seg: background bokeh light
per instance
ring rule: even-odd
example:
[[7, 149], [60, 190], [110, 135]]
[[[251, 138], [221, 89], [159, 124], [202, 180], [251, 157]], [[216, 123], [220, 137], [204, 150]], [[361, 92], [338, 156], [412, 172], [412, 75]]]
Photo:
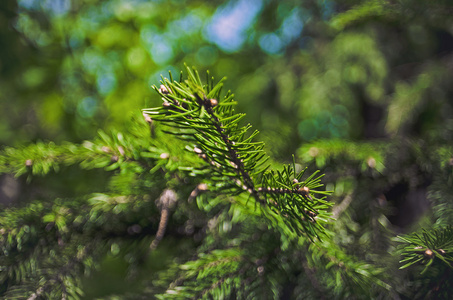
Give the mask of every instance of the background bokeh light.
[[[453, 138], [453, 24], [451, 1], [403, 0], [399, 1], [317, 0], [226, 0], [0, 0], [0, 148], [6, 149], [43, 141], [82, 143], [98, 135], [98, 130], [121, 132], [140, 125], [141, 109], [161, 105], [161, 100], [150, 86], [160, 84], [161, 76], [178, 78], [185, 65], [197, 67], [203, 80], [206, 69], [218, 80], [226, 76], [225, 90], [232, 90], [238, 103], [237, 111], [247, 113], [246, 121], [259, 131], [273, 162], [289, 162], [295, 152], [297, 163], [326, 173], [327, 189], [334, 190], [332, 201], [356, 197], [349, 216], [336, 224], [338, 246], [349, 247], [353, 254], [360, 242], [365, 248], [372, 244], [370, 211], [378, 211], [385, 230], [392, 224], [399, 230], [409, 226], [429, 211], [427, 186], [431, 184], [432, 165], [419, 159], [426, 146], [450, 145]], [[109, 174], [96, 171], [83, 173], [74, 166], [61, 171], [65, 176], [53, 173], [46, 179], [37, 179], [29, 186], [8, 174], [0, 176], [0, 201], [9, 206], [29, 190], [71, 197], [78, 192], [94, 193], [93, 185], [106, 186], [119, 193], [132, 193], [131, 178], [120, 177], [107, 183]], [[83, 284], [89, 297], [128, 290], [130, 282], [124, 281], [131, 257], [119, 259], [120, 245], [113, 242], [110, 252], [101, 264], [104, 270], [94, 274], [96, 282], [87, 279]], [[146, 269], [165, 268], [166, 262], [181, 253], [193, 251], [193, 242], [179, 241], [171, 234], [166, 247]], [[189, 218], [184, 234], [194, 232], [194, 225]], [[224, 222], [218, 230], [231, 231], [231, 223]]]
[[[360, 23], [360, 19], [350, 30], [342, 30], [354, 15], [341, 19], [334, 16], [348, 5], [330, 1], [266, 1], [262, 0], [194, 1], [87, 0], [83, 1], [59, 0], [8, 0], [2, 2], [2, 49], [0, 53], [1, 68], [0, 101], [4, 107], [0, 121], [0, 144], [15, 145], [41, 139], [80, 141], [94, 136], [97, 128], [122, 128], [141, 108], [158, 104], [160, 100], [155, 97], [150, 86], [159, 82], [161, 74], [167, 77], [170, 70], [176, 78], [185, 63], [209, 71], [217, 78], [228, 76], [227, 88], [235, 91], [240, 110], [248, 113], [251, 123], [262, 131], [270, 152], [283, 159], [303, 142], [327, 138], [365, 139], [395, 135], [403, 129], [406, 115], [432, 97], [446, 98], [452, 91], [443, 82], [450, 71], [442, 62], [442, 56], [452, 49], [451, 21], [447, 18], [432, 19], [428, 11], [417, 10], [411, 18], [394, 20], [390, 19]], [[451, 111], [449, 104], [443, 111]], [[401, 116], [401, 110], [409, 112]]]

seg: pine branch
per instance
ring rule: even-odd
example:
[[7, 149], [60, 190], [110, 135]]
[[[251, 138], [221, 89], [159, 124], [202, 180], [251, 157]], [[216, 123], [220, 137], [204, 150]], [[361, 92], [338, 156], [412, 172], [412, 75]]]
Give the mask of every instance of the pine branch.
[[[152, 222], [153, 217], [156, 213], [154, 203], [136, 197], [114, 196], [102, 194], [97, 194], [88, 200], [84, 199], [66, 200], [57, 199], [47, 203], [34, 202], [23, 208], [13, 208], [3, 211], [0, 215], [0, 246], [1, 250], [0, 267], [3, 271], [0, 278], [0, 283], [6, 287], [6, 295], [24, 294], [34, 288], [32, 297], [38, 298], [49, 293], [53, 295], [61, 288], [61, 292], [69, 295], [73, 293], [80, 293], [76, 290], [81, 284], [71, 284], [70, 281], [78, 281], [88, 267], [81, 266], [87, 261], [98, 261], [110, 247], [102, 247], [115, 239], [123, 240], [128, 244], [132, 238], [144, 238], [155, 234], [153, 228], [158, 226]], [[147, 220], [139, 226], [131, 222], [130, 220]], [[166, 207], [172, 207], [169, 200]], [[96, 244], [86, 248], [97, 240]], [[80, 251], [80, 245], [85, 245]], [[163, 237], [157, 233], [157, 237]], [[80, 266], [76, 270], [75, 265]]]
[[[298, 156], [306, 163], [314, 162], [318, 168], [322, 168], [333, 161], [343, 164], [348, 161], [357, 168], [357, 163], [361, 172], [370, 169], [375, 170], [379, 173], [383, 173], [385, 170], [385, 156], [389, 151], [391, 143], [385, 142], [352, 142], [341, 140], [320, 140], [315, 142], [303, 145], [298, 151]], [[344, 172], [340, 176], [345, 176]]]
[[441, 229], [427, 230], [423, 230], [421, 234], [415, 233], [407, 235], [399, 236], [399, 238], [403, 243], [403, 250], [402, 254], [403, 258], [399, 263], [405, 263], [400, 269], [406, 268], [418, 263], [424, 264], [425, 266], [421, 273], [421, 274], [425, 273], [432, 264], [437, 260], [445, 264], [448, 268], [453, 269], [453, 226], [449, 226]]
[[385, 269], [376, 265], [372, 266], [369, 262], [362, 260], [355, 256], [349, 254], [330, 239], [326, 239], [319, 243], [312, 243], [308, 245], [307, 252], [310, 254], [305, 256], [310, 265], [317, 266], [323, 265], [326, 269], [317, 269], [316, 273], [318, 280], [322, 283], [325, 290], [335, 295], [341, 295], [342, 298], [348, 298], [354, 296], [360, 295], [365, 299], [373, 298], [373, 294], [377, 291], [388, 293], [393, 293], [393, 287], [386, 282], [390, 280], [385, 273]]
[[[268, 171], [264, 165], [268, 158], [263, 151], [264, 143], [253, 141], [258, 132], [248, 133], [250, 125], [240, 127], [239, 123], [245, 114], [236, 114], [232, 108], [234, 104], [233, 96], [229, 91], [222, 100], [220, 95], [224, 79], [215, 85], [213, 78], [209, 79], [207, 84], [203, 85], [197, 71], [187, 68], [188, 79], [183, 81], [182, 76], [179, 82], [174, 81], [170, 73], [170, 80], [163, 77], [160, 88], [154, 87], [163, 100], [162, 107], [147, 109], [143, 110], [145, 114], [171, 128], [167, 133], [172, 134], [184, 140], [193, 143], [188, 148], [209, 164], [208, 166], [212, 173], [210, 189], [231, 194], [248, 193], [263, 210], [271, 210], [285, 217], [284, 220], [298, 232], [305, 232], [310, 238], [315, 237], [324, 230], [320, 223], [328, 222], [327, 208], [331, 205], [322, 198], [317, 198], [316, 195], [326, 195], [330, 193], [321, 190], [320, 176], [314, 174], [303, 180], [304, 171], [296, 173], [294, 163], [292, 167], [288, 166], [281, 172]], [[187, 168], [195, 175], [199, 174], [210, 175], [195, 168]]]
[[[81, 272], [76, 269], [84, 266], [84, 261], [88, 255], [92, 256], [92, 251], [97, 244], [93, 242], [87, 245], [72, 258], [64, 261], [64, 265], [60, 266], [57, 272], [45, 280], [45, 283], [40, 286], [29, 296], [28, 300], [34, 300], [44, 297], [54, 297], [56, 296], [62, 299], [68, 299], [69, 295], [71, 299], [75, 299], [79, 296], [83, 295], [83, 291], [76, 285], [68, 283], [72, 280], [76, 279]], [[59, 291], [58, 295], [54, 295]]]
[[[103, 169], [110, 171], [129, 169], [141, 174], [148, 170], [152, 173], [164, 168], [172, 172], [177, 171], [180, 166], [171, 159], [173, 155], [186, 154], [177, 148], [168, 149], [162, 142], [162, 134], [150, 140], [148, 131], [142, 120], [137, 120], [127, 132], [112, 131], [109, 135], [102, 130], [98, 130], [98, 137], [91, 141], [86, 141], [81, 144], [75, 144], [66, 142], [61, 145], [57, 145], [53, 142], [45, 143], [41, 142], [23, 147], [14, 148], [6, 147], [0, 151], [0, 174], [8, 173], [17, 176], [26, 176], [29, 182], [33, 176], [43, 176], [51, 172], [59, 172], [63, 166], [79, 165], [83, 169]], [[187, 155], [183, 159], [196, 166], [196, 161], [192, 160]]]
[[[225, 281], [231, 278], [240, 276], [240, 264], [243, 259], [241, 250], [237, 248], [231, 248], [223, 250], [215, 250], [206, 254], [201, 254], [196, 260], [190, 261], [180, 266], [179, 269], [182, 270], [182, 274], [170, 284], [168, 289], [161, 295], [156, 296], [160, 299], [176, 299], [201, 298], [201, 296], [208, 294], [215, 294], [220, 291], [219, 289]], [[241, 281], [235, 280], [235, 285], [230, 287], [230, 291], [237, 289]]]
[[402, 269], [409, 268], [422, 271], [413, 280], [418, 283], [418, 288], [411, 292], [416, 298], [433, 299], [451, 299], [453, 295], [452, 283], [453, 265], [453, 227], [449, 225], [443, 228], [424, 230], [420, 233], [414, 233], [401, 236], [398, 237], [402, 243], [400, 248], [402, 259], [400, 262], [405, 264], [399, 268]]

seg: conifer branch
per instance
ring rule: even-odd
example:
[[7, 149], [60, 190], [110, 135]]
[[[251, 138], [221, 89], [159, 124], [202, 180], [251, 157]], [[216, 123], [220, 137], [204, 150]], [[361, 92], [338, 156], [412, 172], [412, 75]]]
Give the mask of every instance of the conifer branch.
[[[188, 79], [183, 81], [182, 76], [179, 82], [174, 81], [170, 73], [170, 80], [163, 78], [160, 87], [154, 86], [155, 91], [162, 97], [163, 102], [161, 107], [142, 110], [145, 115], [174, 129], [166, 132], [187, 141], [194, 143], [188, 148], [209, 164], [213, 174], [209, 176], [213, 182], [209, 188], [220, 191], [225, 190], [232, 194], [246, 192], [264, 209], [270, 209], [277, 213], [285, 216], [285, 220], [297, 231], [303, 231], [311, 237], [317, 236], [323, 229], [319, 222], [328, 222], [327, 208], [332, 205], [323, 198], [317, 198], [315, 194], [326, 195], [330, 193], [318, 189], [323, 186], [320, 182], [321, 176], [315, 177], [316, 173], [303, 180], [304, 171], [296, 173], [294, 164], [284, 168], [283, 172], [267, 171], [268, 167], [263, 166], [268, 159], [263, 150], [264, 144], [253, 140], [258, 133], [257, 130], [249, 135], [247, 133], [251, 126], [239, 127], [239, 123], [245, 114], [235, 114], [232, 107], [235, 103], [230, 92], [222, 99], [220, 95], [223, 84], [223, 79], [214, 86], [213, 77], [203, 86], [197, 71], [187, 68]], [[192, 168], [188, 168], [194, 175], [199, 174], [206, 176], [206, 172]]]
[[422, 274], [426, 272], [431, 265], [437, 260], [450, 269], [453, 269], [453, 226], [446, 226], [448, 227], [431, 230], [432, 231], [423, 230], [421, 234], [417, 233], [399, 236], [399, 239], [403, 242], [402, 247], [402, 254], [403, 258], [399, 263], [405, 263], [400, 269], [406, 268], [418, 263], [425, 265], [421, 273]]
[[243, 189], [247, 190], [251, 194], [252, 194], [256, 201], [261, 204], [265, 204], [265, 202], [260, 196], [249, 174], [246, 170], [243, 160], [239, 159], [239, 155], [236, 149], [233, 148], [234, 142], [230, 140], [229, 136], [225, 132], [223, 125], [219, 120], [219, 118], [214, 114], [213, 107], [217, 105], [218, 101], [214, 99], [208, 99], [204, 95], [203, 99], [197, 94], [195, 94], [197, 100], [206, 110], [212, 119], [212, 123], [216, 130], [219, 135], [226, 146], [229, 156], [230, 160], [233, 164], [237, 170], [238, 176], [239, 174], [244, 184]]
[[[57, 284], [61, 290], [61, 299], [67, 299], [68, 295], [67, 288], [65, 282], [65, 277], [70, 276], [75, 273], [79, 273], [75, 269], [76, 266], [82, 264], [84, 259], [89, 255], [94, 246], [94, 243], [90, 243], [83, 248], [77, 255], [65, 263], [65, 265], [60, 267], [60, 269], [53, 275], [45, 281], [45, 283], [38, 288], [29, 296], [28, 300], [34, 300], [44, 296], [52, 290], [52, 288], [54, 292]], [[79, 294], [82, 294], [80, 290], [75, 292]]]

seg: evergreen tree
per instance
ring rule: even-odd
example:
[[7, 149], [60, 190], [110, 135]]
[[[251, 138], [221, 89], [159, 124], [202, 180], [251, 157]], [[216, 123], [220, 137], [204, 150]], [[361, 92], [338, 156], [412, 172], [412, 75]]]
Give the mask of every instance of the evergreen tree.
[[[448, 297], [451, 292], [452, 228], [444, 225], [449, 215], [442, 212], [447, 204], [439, 198], [439, 225], [425, 231], [400, 237], [400, 249], [393, 252], [403, 256], [404, 268], [422, 263], [421, 275], [409, 280], [403, 276], [391, 277], [389, 271], [397, 272], [394, 265], [386, 265], [387, 259], [380, 261], [385, 252], [395, 247], [383, 217], [384, 195], [374, 203], [351, 201], [363, 197], [371, 198], [386, 182], [385, 173], [399, 171], [378, 169], [387, 153], [395, 153], [394, 147], [404, 147], [420, 160], [426, 152], [417, 142], [392, 142], [376, 147], [338, 142], [313, 145], [306, 151], [322, 161], [341, 159], [335, 164], [356, 173], [357, 187], [329, 213], [330, 202], [324, 198], [330, 193], [324, 189], [317, 171], [311, 173], [296, 163], [273, 170], [268, 166], [262, 143], [255, 141], [258, 132], [249, 133], [250, 125], [240, 126], [240, 122], [246, 115], [234, 113], [235, 102], [231, 93], [221, 96], [223, 80], [216, 84], [209, 75], [206, 83], [202, 83], [197, 71], [187, 70], [187, 79], [163, 79], [159, 88], [155, 87], [163, 101], [161, 107], [143, 110], [146, 123], [137, 121], [128, 134], [99, 132], [99, 139], [81, 144], [38, 144], [18, 149], [8, 148], [3, 151], [0, 172], [26, 176], [29, 181], [78, 163], [82, 169], [101, 168], [110, 172], [108, 189], [86, 194], [79, 190], [70, 197], [42, 195], [17, 207], [6, 209], [2, 214], [2, 286], [4, 298], [77, 298], [82, 296], [81, 277], [93, 270], [107, 254], [128, 257], [132, 277], [142, 263], [154, 258], [167, 229], [173, 234], [193, 237], [190, 253], [179, 254], [177, 260], [167, 263], [169, 267], [144, 275], [144, 286], [138, 293], [129, 292], [123, 297], [194, 298], [315, 298], [331, 296], [342, 298], [368, 298], [404, 295]], [[355, 205], [368, 219], [346, 213], [347, 205]], [[433, 166], [445, 156], [440, 153], [423, 161], [425, 166]], [[394, 163], [396, 169], [412, 160], [410, 155]], [[374, 181], [375, 190], [370, 190], [369, 180]], [[438, 171], [439, 181], [446, 176]], [[181, 141], [170, 139], [168, 135], [178, 137]]]
[[[248, 112], [247, 116], [234, 110], [236, 97], [230, 92], [222, 93], [223, 81], [215, 82], [210, 73], [203, 82], [197, 71], [189, 68], [176, 79], [170, 75], [154, 88], [161, 103], [156, 107], [143, 110], [143, 117], [136, 118], [120, 131], [99, 131], [97, 137], [86, 142], [38, 143], [20, 147], [4, 147], [0, 153], [1, 193], [11, 195], [19, 184], [20, 194], [0, 214], [0, 293], [4, 299], [148, 299], [152, 298], [259, 299], [451, 299], [453, 292], [452, 284], [453, 232], [451, 227], [453, 170], [452, 123], [451, 52], [451, 4], [447, 1], [368, 1], [336, 3], [334, 17], [326, 7], [309, 1], [304, 8], [312, 10], [313, 21], [305, 23], [304, 34], [317, 41], [299, 52], [299, 39], [289, 40], [285, 49], [288, 58], [276, 56], [264, 61], [259, 71], [238, 79], [238, 107]], [[286, 36], [283, 24], [260, 24], [268, 33], [262, 35], [262, 48], [272, 54], [279, 52], [266, 47], [266, 38]], [[33, 72], [25, 72], [31, 81], [30, 90], [44, 93], [45, 84], [33, 82]], [[25, 16], [16, 27], [33, 36], [33, 27]], [[245, 106], [240, 103], [260, 96], [273, 103]], [[108, 36], [99, 34], [94, 39], [107, 51], [110, 46]], [[274, 124], [269, 110], [277, 107], [281, 116], [291, 116]], [[249, 119], [264, 130], [262, 136], [245, 124]], [[263, 7], [263, 14], [272, 13], [277, 5], [271, 1]], [[9, 62], [1, 75], [8, 79], [13, 69]], [[126, 24], [131, 17], [121, 10], [118, 19]], [[124, 115], [126, 102], [111, 110]], [[132, 64], [129, 69], [138, 77], [141, 71]], [[114, 40], [115, 52], [122, 47], [121, 40]], [[295, 157], [287, 154], [297, 146]], [[425, 43], [423, 37], [439, 43]], [[9, 49], [6, 56], [17, 57]], [[53, 37], [60, 40], [58, 29]], [[15, 39], [17, 49], [24, 49]]]

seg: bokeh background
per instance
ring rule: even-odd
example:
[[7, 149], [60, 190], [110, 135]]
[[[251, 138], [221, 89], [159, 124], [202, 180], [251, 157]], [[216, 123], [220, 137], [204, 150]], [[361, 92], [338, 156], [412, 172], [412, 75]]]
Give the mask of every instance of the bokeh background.
[[[196, 66], [202, 76], [207, 69], [218, 79], [227, 76], [226, 88], [233, 91], [239, 104], [237, 110], [247, 113], [247, 121], [261, 132], [260, 138], [266, 142], [266, 151], [277, 161], [290, 161], [292, 152], [298, 154], [298, 159], [313, 163], [327, 173], [343, 173], [336, 166], [347, 160], [361, 160], [365, 167], [380, 171], [384, 168], [378, 154], [370, 159], [368, 149], [364, 157], [360, 157], [361, 148], [329, 162], [312, 143], [322, 140], [335, 151], [343, 147], [341, 141], [361, 142], [415, 140], [431, 145], [450, 144], [453, 137], [453, 7], [452, 1], [404, 0], [393, 1], [317, 0], [252, 0], [208, 1], [174, 0], [168, 1], [122, 0], [0, 0], [0, 146], [18, 146], [38, 141], [79, 142], [95, 137], [99, 128], [123, 130], [130, 126], [133, 119], [141, 117], [141, 109], [161, 105], [161, 100], [151, 87], [170, 71], [176, 79], [185, 65]], [[424, 178], [414, 185], [410, 216], [402, 214], [388, 218], [401, 232], [427, 210], [426, 189], [430, 179]], [[387, 200], [398, 198], [401, 191], [407, 192], [406, 179], [411, 177], [410, 165], [404, 176], [392, 179], [392, 164], [397, 174], [402, 153], [395, 153], [394, 162], [387, 160], [388, 189], [383, 188]], [[127, 267], [122, 260], [105, 262], [104, 275], [97, 275], [97, 289], [112, 289], [113, 275], [118, 274], [118, 286]], [[345, 181], [329, 178], [338, 198], [342, 197], [360, 181], [349, 173]], [[70, 194], [77, 188], [68, 181], [67, 186], [56, 186]], [[10, 178], [2, 177], [1, 187], [14, 185]], [[87, 179], [99, 178], [96, 173]]]
[[376, 1], [376, 9], [369, 5], [343, 17], [338, 15], [362, 1], [297, 1], [233, 0], [229, 1], [53, 0], [3, 0], [0, 5], [0, 104], [0, 145], [15, 145], [37, 140], [80, 141], [95, 136], [97, 128], [122, 128], [141, 108], [158, 105], [160, 100], [149, 87], [160, 82], [160, 74], [167, 76], [169, 69], [177, 77], [184, 63], [205, 70], [209, 69], [216, 78], [228, 77], [227, 88], [234, 91], [241, 111], [246, 112], [251, 123], [262, 132], [270, 153], [279, 158], [287, 157], [301, 142], [325, 138], [367, 139], [390, 136], [406, 130], [439, 135], [442, 128], [452, 130], [450, 97], [451, 53], [453, 46], [451, 8], [446, 1], [390, 1], [385, 11]]

